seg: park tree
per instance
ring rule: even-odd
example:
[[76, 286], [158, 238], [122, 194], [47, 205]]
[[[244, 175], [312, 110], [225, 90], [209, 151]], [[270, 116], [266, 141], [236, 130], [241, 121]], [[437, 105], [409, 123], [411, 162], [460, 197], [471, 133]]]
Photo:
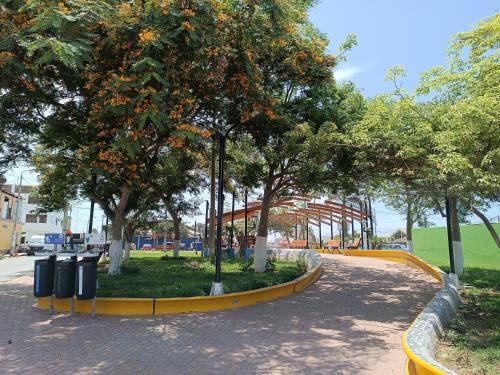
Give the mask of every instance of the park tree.
[[[355, 127], [352, 135], [360, 147], [357, 157], [358, 165], [372, 176], [402, 181], [406, 184], [419, 185], [427, 196], [439, 201], [450, 200], [452, 230], [456, 270], [459, 275], [463, 272], [463, 265], [458, 215], [459, 207], [473, 207], [475, 200], [497, 201], [500, 184], [498, 161], [500, 150], [500, 136], [498, 120], [499, 104], [498, 72], [499, 14], [482, 21], [473, 31], [455, 34], [449, 49], [449, 66], [432, 69], [424, 73], [415, 93], [407, 93], [401, 87], [400, 79], [405, 73], [400, 66], [389, 71], [388, 79], [394, 82], [395, 88], [393, 94], [377, 96], [369, 104], [366, 116]], [[489, 226], [490, 231], [495, 238], [494, 228]]]
[[412, 232], [414, 224], [422, 224], [426, 222], [430, 210], [433, 205], [431, 199], [425, 197], [425, 195], [415, 187], [410, 184], [399, 183], [394, 181], [388, 181], [378, 186], [378, 196], [386, 205], [394, 210], [399, 214], [405, 217], [406, 223], [406, 229], [407, 247], [409, 252], [413, 253], [414, 250]]
[[26, 161], [33, 152], [32, 144], [43, 129], [47, 115], [53, 108], [69, 98], [61, 88], [61, 82], [69, 78], [90, 59], [91, 46], [95, 35], [88, 30], [89, 25], [105, 20], [109, 14], [109, 5], [100, 1], [91, 2], [75, 0], [71, 2], [71, 8], [58, 1], [9, 1], [1, 0], [0, 5], [0, 111], [2, 115], [0, 119], [0, 174], [18, 161]]
[[325, 52], [327, 41], [308, 22], [306, 12], [312, 2], [292, 1], [275, 5], [276, 11], [267, 12], [264, 7], [253, 8], [255, 19], [250, 24], [246, 32], [262, 35], [257, 41], [253, 41], [249, 51], [254, 79], [248, 90], [248, 98], [229, 97], [228, 102], [224, 107], [224, 120], [228, 125], [242, 129], [251, 137], [250, 141], [259, 160], [263, 161], [261, 170], [254, 170], [256, 180], [260, 182], [263, 188], [262, 207], [259, 220], [255, 250], [255, 272], [263, 272], [265, 268], [266, 248], [270, 207], [276, 198], [294, 188], [294, 177], [296, 173], [306, 161], [306, 145], [315, 132], [314, 127], [296, 116], [293, 111], [293, 104], [299, 97], [306, 95], [307, 89], [317, 84], [332, 82], [331, 70], [335, 60]]
[[[120, 258], [121, 229], [128, 201], [133, 191], [145, 189], [153, 167], [157, 161], [159, 150], [164, 146], [184, 148], [184, 139], [192, 137], [207, 137], [207, 131], [197, 127], [197, 119], [211, 95], [212, 82], [222, 80], [229, 59], [234, 59], [232, 49], [224, 49], [228, 18], [223, 2], [201, 1], [144, 2], [112, 4], [106, 2], [108, 14], [103, 20], [90, 17], [81, 34], [90, 35], [84, 60], [79, 64], [70, 64], [71, 71], [63, 66], [51, 69], [60, 72], [49, 89], [55, 90], [52, 102], [45, 108], [39, 144], [53, 156], [52, 161], [60, 161], [67, 168], [70, 164], [80, 178], [79, 183], [85, 187], [77, 190], [86, 194], [96, 190], [101, 181], [109, 182], [115, 198], [110, 216], [113, 223], [113, 242], [110, 250], [111, 258]], [[56, 12], [71, 17], [74, 11], [70, 3], [64, 10], [49, 6], [49, 16]], [[19, 42], [13, 47], [19, 57], [28, 52], [24, 45]], [[29, 22], [45, 10], [34, 7]], [[111, 273], [119, 273], [119, 263], [112, 262]], [[43, 73], [37, 72], [37, 79], [45, 80]], [[88, 195], [99, 202], [99, 197]], [[44, 58], [43, 63], [52, 60]]]
[[204, 180], [200, 168], [199, 158], [204, 154], [194, 151], [194, 145], [193, 150], [172, 148], [163, 150], [153, 172], [156, 177], [149, 183], [155, 196], [163, 203], [168, 214], [171, 218], [173, 223], [174, 239], [174, 256], [179, 256], [181, 233], [181, 223], [183, 216], [195, 214], [200, 204], [199, 194], [204, 185]]

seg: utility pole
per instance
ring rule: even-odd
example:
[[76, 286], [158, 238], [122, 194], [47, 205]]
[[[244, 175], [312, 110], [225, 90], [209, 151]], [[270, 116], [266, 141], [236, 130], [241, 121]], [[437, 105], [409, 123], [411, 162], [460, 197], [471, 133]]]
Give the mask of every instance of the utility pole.
[[13, 232], [12, 233], [11, 253], [13, 256], [17, 256], [17, 230], [16, 232], [18, 218], [19, 206], [21, 202], [22, 197], [21, 196], [21, 191], [23, 176], [24, 171], [22, 171], [20, 177], [20, 183], [18, 189], [17, 201], [15, 213], [14, 218]]

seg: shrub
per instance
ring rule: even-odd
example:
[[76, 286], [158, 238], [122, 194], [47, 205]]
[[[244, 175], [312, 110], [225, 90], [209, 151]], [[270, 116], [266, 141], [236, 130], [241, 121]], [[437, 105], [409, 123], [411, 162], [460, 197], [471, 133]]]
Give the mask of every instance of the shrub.
[[277, 268], [276, 263], [276, 258], [274, 257], [270, 257], [266, 259], [265, 271], [268, 272], [275, 272]]
[[137, 265], [126, 262], [121, 265], [121, 272], [124, 274], [139, 274], [140, 272], [140, 267]]
[[177, 256], [177, 257], [166, 255], [165, 255], [160, 258], [160, 259], [164, 261], [174, 261], [185, 260], [188, 258], [181, 256]]
[[299, 272], [302, 274], [307, 272], [307, 264], [305, 260], [300, 258], [296, 260], [296, 266]]
[[188, 263], [186, 263], [187, 268], [188, 267], [193, 272], [199, 269], [200, 269], [200, 263], [197, 261], [192, 261]]
[[243, 272], [250, 272], [254, 271], [254, 259], [252, 258], [248, 258], [250, 259], [244, 259], [240, 261], [239, 265], [239, 269]]

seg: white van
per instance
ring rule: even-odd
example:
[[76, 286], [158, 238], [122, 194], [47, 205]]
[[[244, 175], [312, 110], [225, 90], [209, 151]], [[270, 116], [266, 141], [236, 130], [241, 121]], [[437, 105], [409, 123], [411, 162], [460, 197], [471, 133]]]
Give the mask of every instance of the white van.
[[43, 235], [32, 235], [25, 243], [26, 251], [27, 255], [35, 255], [35, 252], [42, 251], [45, 247], [45, 236]]

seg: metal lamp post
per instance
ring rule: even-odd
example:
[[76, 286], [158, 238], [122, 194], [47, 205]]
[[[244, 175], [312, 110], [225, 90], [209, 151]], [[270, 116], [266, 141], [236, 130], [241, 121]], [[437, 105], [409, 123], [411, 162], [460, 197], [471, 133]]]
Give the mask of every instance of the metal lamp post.
[[231, 131], [237, 126], [235, 124], [224, 133], [220, 131], [218, 132], [219, 146], [218, 182], [217, 223], [216, 241], [215, 264], [215, 276], [210, 295], [219, 295], [223, 294], [223, 286], [221, 280], [221, 270], [222, 248], [222, 228], [223, 214], [224, 206], [223, 208], [224, 192], [224, 172], [225, 150], [225, 145], [226, 139]]

